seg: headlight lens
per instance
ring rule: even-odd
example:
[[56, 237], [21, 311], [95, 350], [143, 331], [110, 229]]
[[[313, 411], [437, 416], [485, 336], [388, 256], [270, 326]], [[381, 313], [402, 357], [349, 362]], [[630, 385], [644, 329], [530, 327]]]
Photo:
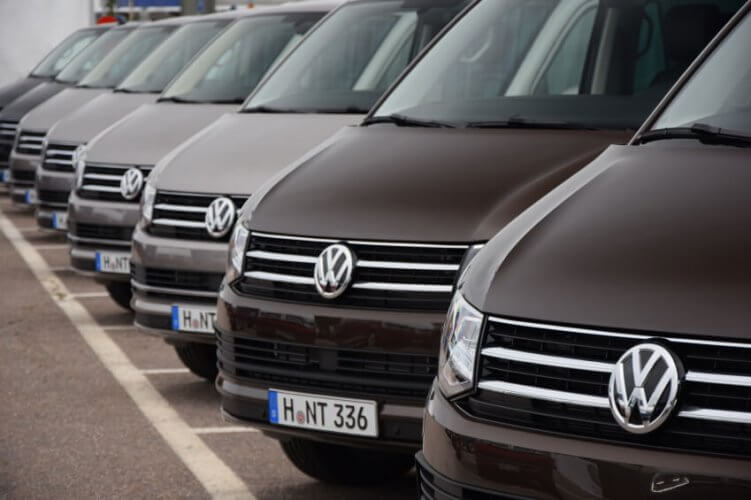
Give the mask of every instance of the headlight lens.
[[242, 275], [245, 253], [250, 231], [243, 226], [241, 222], [237, 222], [230, 240], [229, 253], [229, 259], [227, 273], [227, 282], [233, 281]]
[[87, 154], [87, 149], [86, 145], [80, 145], [75, 150], [72, 158], [75, 171], [75, 189], [78, 190], [80, 189], [83, 183], [83, 178], [85, 165]]
[[153, 215], [154, 204], [156, 196], [156, 189], [151, 183], [147, 183], [143, 191], [141, 203], [142, 203], [142, 216], [144, 221], [147, 225], [151, 223]]
[[439, 385], [446, 398], [453, 398], [471, 390], [474, 384], [475, 361], [483, 320], [483, 315], [466, 301], [458, 291], [452, 301], [442, 333], [438, 377]]

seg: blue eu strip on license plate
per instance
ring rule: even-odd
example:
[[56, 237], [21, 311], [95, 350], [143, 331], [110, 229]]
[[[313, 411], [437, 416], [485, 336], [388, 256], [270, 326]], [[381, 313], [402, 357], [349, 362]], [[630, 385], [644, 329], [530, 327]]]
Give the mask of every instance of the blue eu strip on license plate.
[[171, 320], [172, 330], [178, 331], [180, 330], [179, 319], [179, 307], [177, 306], [172, 306], [171, 311]]
[[269, 415], [269, 419], [271, 423], [278, 423], [279, 419], [277, 399], [277, 392], [272, 390], [271, 389], [268, 393]]
[[101, 255], [98, 251], [95, 255], [95, 267], [96, 271], [101, 271]]

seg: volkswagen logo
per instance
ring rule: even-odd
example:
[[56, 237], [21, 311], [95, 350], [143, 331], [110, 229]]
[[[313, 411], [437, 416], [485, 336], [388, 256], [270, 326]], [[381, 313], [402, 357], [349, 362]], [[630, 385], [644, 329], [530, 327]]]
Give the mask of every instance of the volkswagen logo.
[[236, 208], [234, 202], [230, 199], [226, 197], [220, 197], [212, 201], [207, 210], [205, 217], [205, 223], [206, 229], [210, 236], [217, 238], [221, 238], [228, 234], [231, 229], [232, 229], [236, 214]]
[[676, 406], [681, 383], [684, 374], [682, 365], [679, 359], [663, 346], [651, 343], [644, 343], [636, 346], [625, 352], [616, 363], [609, 382], [609, 399], [611, 411], [618, 424], [627, 431], [636, 434], [644, 434], [654, 431], [666, 421]]
[[346, 246], [341, 244], [333, 244], [324, 249], [317, 259], [314, 271], [314, 280], [317, 291], [323, 298], [332, 299], [336, 298], [343, 294], [351, 282], [354, 266], [354, 256], [350, 249]]
[[132, 200], [138, 197], [143, 186], [144, 178], [143, 173], [137, 168], [134, 167], [127, 170], [121, 179], [120, 186], [120, 191], [123, 198], [127, 200]]

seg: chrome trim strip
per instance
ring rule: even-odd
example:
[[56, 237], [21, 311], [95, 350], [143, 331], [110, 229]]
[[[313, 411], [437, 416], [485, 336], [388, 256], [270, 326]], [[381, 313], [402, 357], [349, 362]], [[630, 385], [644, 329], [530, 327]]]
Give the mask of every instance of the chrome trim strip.
[[110, 186], [94, 185], [82, 185], [81, 189], [90, 191], [107, 192], [116, 193], [120, 193], [121, 191], [119, 187]]
[[101, 180], [115, 181], [119, 181], [122, 179], [122, 175], [97, 174], [89, 173], [84, 173], [84, 179]]
[[181, 227], [205, 229], [207, 225], [203, 222], [195, 221], [188, 221], [176, 219], [160, 218], [152, 221], [152, 224], [156, 225]]
[[272, 260], [297, 263], [314, 264], [318, 261], [317, 257], [271, 252], [258, 250], [254, 250], [246, 252], [246, 256], [252, 258], [266, 260]]
[[297, 284], [314, 286], [314, 279], [300, 276], [288, 275], [266, 272], [254, 271], [244, 273], [244, 276], [249, 278], [270, 281], [274, 281]]
[[602, 408], [606, 409], [610, 408], [608, 398], [568, 392], [522, 385], [499, 381], [481, 381], [478, 385], [479, 389], [522, 397], [551, 401], [560, 403], [591, 407]]
[[153, 209], [163, 210], [184, 212], [193, 213], [206, 213], [209, 207], [197, 207], [185, 205], [180, 205], [160, 203], [155, 205]]
[[75, 152], [74, 150], [69, 150], [51, 149], [48, 145], [47, 153], [48, 157], [50, 155], [56, 156], [57, 155], [64, 156], [68, 156], [72, 158]]
[[436, 285], [414, 284], [395, 283], [373, 282], [357, 282], [352, 285], [352, 288], [361, 289], [387, 291], [417, 292], [440, 293], [451, 293], [453, 290], [453, 285]]
[[685, 376], [685, 380], [689, 382], [694, 382], [724, 385], [751, 387], [751, 376], [745, 376], [725, 374], [688, 371]]
[[251, 234], [255, 236], [285, 240], [318, 242], [325, 243], [338, 243], [343, 242], [355, 245], [402, 247], [432, 248], [463, 249], [468, 249], [470, 245], [455, 245], [416, 243], [384, 242], [361, 240], [334, 239], [328, 238], [301, 237], [295, 236], [273, 234], [253, 231]]
[[501, 359], [533, 364], [604, 373], [612, 373], [615, 364], [564, 357], [534, 353], [498, 347], [483, 348], [480, 355]]
[[58, 164], [72, 167], [72, 160], [59, 159], [55, 158], [45, 157], [44, 162], [42, 163], [47, 163]]
[[437, 271], [458, 271], [461, 265], [457, 264], [420, 263], [393, 262], [388, 261], [357, 260], [356, 267], [383, 269], [401, 269], [414, 270]]
[[181, 296], [200, 297], [210, 298], [214, 299], [218, 297], [218, 292], [201, 291], [180, 289], [176, 288], [161, 287], [157, 287], [144, 284], [138, 282], [131, 278], [130, 283], [133, 288], [146, 292], [169, 294]]
[[72, 234], [68, 231], [67, 237], [71, 242], [76, 243], [80, 243], [97, 245], [112, 246], [117, 246], [126, 247], [130, 248], [132, 244], [131, 240], [109, 240], [105, 239], [85, 238], [79, 237]]
[[680, 411], [678, 414], [679, 417], [703, 420], [707, 420], [725, 422], [729, 422], [745, 424], [751, 424], [751, 413], [726, 410], [709, 409], [701, 408], [695, 408], [691, 407]]
[[746, 344], [735, 342], [679, 338], [656, 335], [649, 336], [637, 334], [629, 334], [606, 331], [601, 331], [583, 328], [568, 327], [531, 322], [524, 321], [510, 320], [495, 316], [489, 316], [488, 320], [493, 322], [517, 326], [534, 328], [571, 333], [576, 333], [600, 336], [626, 338], [640, 340], [662, 338], [672, 342], [690, 344], [751, 349], [751, 342]]

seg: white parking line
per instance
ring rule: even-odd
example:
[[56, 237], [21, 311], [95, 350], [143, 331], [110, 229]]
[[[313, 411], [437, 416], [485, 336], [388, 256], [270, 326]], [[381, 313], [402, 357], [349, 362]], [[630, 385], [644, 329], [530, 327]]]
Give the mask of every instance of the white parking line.
[[84, 292], [80, 293], [73, 293], [69, 295], [74, 299], [87, 298], [100, 298], [109, 297], [109, 294], [106, 292]]
[[155, 375], [176, 374], [186, 374], [190, 373], [190, 370], [186, 368], [169, 368], [165, 369], [142, 369], [140, 373], [147, 375]]
[[0, 230], [11, 243], [44, 288], [76, 328], [84, 340], [174, 452], [213, 498], [222, 499], [238, 498], [251, 499], [255, 498], [244, 483], [203, 441], [188, 425], [153, 386], [145, 375], [141, 373], [95, 320], [80, 302], [73, 298], [61, 280], [50, 270], [45, 261], [33, 245], [26, 241], [10, 220], [0, 213]]
[[258, 430], [254, 428], [250, 427], [238, 426], [218, 426], [216, 427], [212, 427], [192, 428], [193, 432], [200, 435], [215, 434], [245, 433], [249, 433], [258, 432]]

